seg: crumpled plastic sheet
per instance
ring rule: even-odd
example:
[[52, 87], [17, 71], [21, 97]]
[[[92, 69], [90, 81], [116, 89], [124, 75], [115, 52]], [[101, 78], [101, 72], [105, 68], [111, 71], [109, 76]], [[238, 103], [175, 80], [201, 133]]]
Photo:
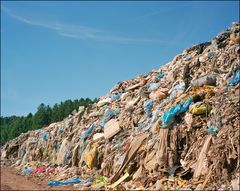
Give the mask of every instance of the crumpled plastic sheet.
[[112, 150], [114, 150], [118, 148], [119, 147], [123, 147], [124, 146], [124, 142], [121, 140], [117, 140], [116, 144], [113, 146]]
[[149, 117], [151, 116], [151, 110], [153, 106], [153, 102], [154, 104], [153, 100], [147, 100], [143, 103], [143, 107], [145, 110], [148, 118]]
[[58, 186], [70, 184], [76, 184], [80, 183], [80, 184], [88, 182], [88, 180], [83, 180], [78, 178], [74, 178], [76, 179], [72, 179], [63, 181], [49, 181], [48, 184], [50, 186]]
[[148, 92], [150, 92], [158, 88], [159, 87], [159, 83], [151, 83], [148, 89]]
[[214, 57], [215, 56], [215, 52], [209, 52], [208, 54], [208, 58], [210, 58], [210, 59]]
[[21, 158], [23, 158], [26, 153], [26, 149], [24, 145], [21, 150]]
[[88, 128], [83, 134], [81, 138], [83, 140], [87, 139], [88, 137], [96, 126], [93, 124], [91, 124]]
[[109, 106], [105, 105], [98, 111], [96, 116], [103, 116], [105, 111], [108, 107]]
[[117, 109], [113, 111], [114, 110], [108, 109], [107, 109], [104, 115], [99, 124], [99, 125], [102, 129], [106, 123], [112, 118], [116, 116], [120, 113], [120, 109]]
[[150, 127], [151, 129], [157, 120], [158, 118], [158, 113], [160, 112], [160, 108], [158, 108], [152, 112], [152, 118], [150, 123]]
[[237, 70], [233, 77], [229, 79], [228, 85], [229, 84], [231, 86], [233, 86], [239, 83], [240, 81], [240, 70]]
[[191, 56], [188, 54], [184, 56], [183, 59], [185, 61], [187, 61], [191, 59]]
[[112, 92], [115, 90], [120, 88], [120, 87], [123, 83], [121, 80], [120, 82], [116, 82], [118, 83], [109, 91]]
[[56, 152], [58, 153], [61, 147], [61, 144], [57, 144]]
[[34, 171], [30, 168], [25, 168], [27, 169], [23, 169], [22, 172], [23, 175], [27, 175], [32, 173]]
[[207, 130], [207, 132], [214, 136], [217, 134], [218, 129], [216, 125], [214, 125], [210, 126]]
[[69, 150], [67, 149], [64, 154], [63, 164], [65, 165], [68, 164], [69, 160], [68, 161], [68, 157], [70, 154]]
[[164, 77], [164, 73], [161, 72], [157, 74], [156, 77], [159, 79]]
[[175, 116], [186, 111], [189, 107], [192, 101], [192, 97], [191, 97], [183, 103], [177, 104], [171, 108], [162, 115], [163, 128], [167, 127], [168, 126], [174, 122], [174, 120]]
[[113, 94], [110, 96], [112, 100], [117, 101], [121, 99], [121, 95], [123, 94], [119, 93], [116, 93], [118, 94]]
[[185, 83], [183, 82], [181, 82], [175, 85], [174, 86], [168, 93], [170, 94], [169, 99], [169, 100], [173, 100], [178, 92], [179, 93], [186, 91], [185, 90]]
[[217, 79], [215, 74], [210, 74], [203, 76], [193, 81], [192, 84], [194, 87], [199, 87], [205, 85], [217, 86], [216, 85], [216, 83]]
[[42, 138], [46, 141], [47, 141], [49, 136], [49, 132], [44, 132], [46, 133], [41, 134], [41, 138]]
[[62, 134], [64, 131], [63, 127], [60, 127], [58, 130], [58, 134]]
[[43, 131], [41, 127], [40, 129], [37, 130], [38, 134], [39, 133]]
[[94, 181], [93, 186], [99, 185], [106, 186], [108, 183], [108, 178], [104, 176], [100, 176]]
[[45, 172], [45, 171], [47, 168], [47, 167], [43, 165], [33, 171], [33, 174], [39, 174]]
[[207, 114], [212, 110], [212, 107], [210, 103], [206, 102], [205, 103], [203, 102], [196, 102], [195, 104], [191, 106], [193, 108], [190, 108], [192, 114], [196, 115]]

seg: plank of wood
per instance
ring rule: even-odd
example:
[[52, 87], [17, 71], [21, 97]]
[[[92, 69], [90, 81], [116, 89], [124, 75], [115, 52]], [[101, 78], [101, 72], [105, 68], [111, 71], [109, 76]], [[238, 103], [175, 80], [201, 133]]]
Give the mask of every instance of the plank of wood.
[[112, 189], [116, 187], [117, 186], [127, 178], [129, 177], [129, 173], [127, 171], [122, 177], [112, 184], [113, 185], [108, 186], [108, 188], [112, 188]]

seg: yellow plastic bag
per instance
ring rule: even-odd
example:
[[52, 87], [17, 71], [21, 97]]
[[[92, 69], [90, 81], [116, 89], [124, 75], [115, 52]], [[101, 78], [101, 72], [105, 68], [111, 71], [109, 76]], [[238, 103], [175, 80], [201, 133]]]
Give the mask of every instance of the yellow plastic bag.
[[87, 166], [92, 169], [94, 163], [94, 159], [97, 153], [97, 145], [95, 144], [94, 143], [93, 147], [89, 152], [88, 154], [87, 152], [86, 162]]
[[191, 113], [195, 115], [199, 115], [209, 113], [211, 111], [212, 107], [209, 103], [200, 103], [202, 104], [197, 104], [194, 106], [193, 107], [191, 110]]

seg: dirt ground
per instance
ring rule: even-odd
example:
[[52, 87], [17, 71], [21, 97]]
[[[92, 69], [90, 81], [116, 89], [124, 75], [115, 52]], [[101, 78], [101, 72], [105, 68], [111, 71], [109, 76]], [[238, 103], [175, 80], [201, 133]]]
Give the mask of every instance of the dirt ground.
[[65, 186], [53, 187], [47, 186], [47, 181], [42, 180], [35, 176], [22, 176], [16, 169], [9, 167], [2, 167], [1, 165], [1, 190], [46, 190], [76, 190], [77, 188], [69, 185]]
[[40, 181], [37, 182], [35, 179], [35, 181], [31, 178], [27, 176], [23, 176], [18, 173], [14, 168], [5, 167], [1, 167], [1, 190], [43, 190], [47, 189], [47, 187], [43, 185], [42, 185]]

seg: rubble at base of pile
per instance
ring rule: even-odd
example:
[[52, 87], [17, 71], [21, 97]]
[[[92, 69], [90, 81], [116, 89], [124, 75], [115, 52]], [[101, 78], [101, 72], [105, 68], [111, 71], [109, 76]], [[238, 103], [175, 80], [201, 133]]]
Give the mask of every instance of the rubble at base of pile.
[[211, 41], [191, 47], [175, 57], [171, 62], [163, 66], [158, 70], [151, 71], [147, 76], [140, 75], [136, 79], [119, 82], [106, 96], [102, 96], [98, 102], [87, 108], [80, 108], [79, 112], [70, 117], [41, 129], [27, 132], [8, 142], [1, 149], [1, 161], [10, 160], [25, 176], [33, 175], [47, 179], [49, 186], [59, 186], [67, 184], [71, 184], [82, 189], [154, 189], [197, 190], [212, 189], [224, 190], [239, 189], [240, 152], [239, 137], [239, 75], [240, 71], [239, 60], [240, 51], [239, 40], [239, 23], [233, 23], [232, 27], [220, 34]]

